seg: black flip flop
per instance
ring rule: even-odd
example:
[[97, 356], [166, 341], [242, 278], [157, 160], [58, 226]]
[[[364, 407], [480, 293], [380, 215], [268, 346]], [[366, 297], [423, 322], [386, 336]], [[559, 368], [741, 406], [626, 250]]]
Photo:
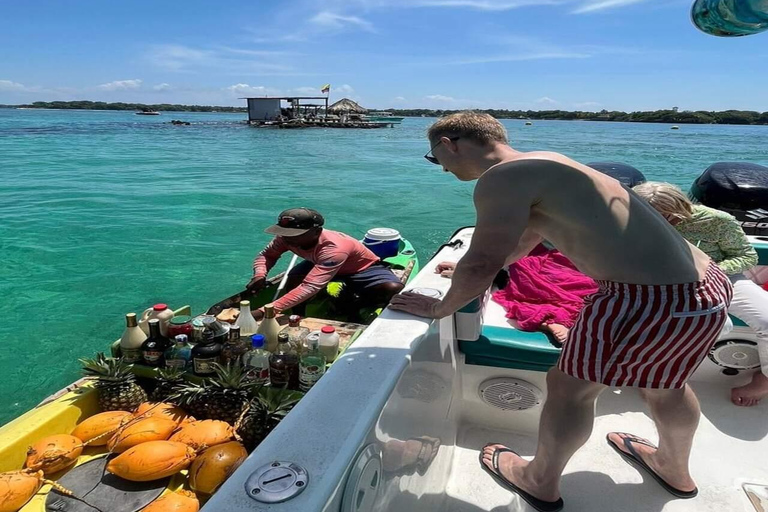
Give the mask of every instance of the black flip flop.
[[[688, 499], [696, 497], [699, 489], [695, 488], [691, 491], [683, 491], [670, 485], [647, 464], [642, 459], [631, 444], [635, 443], [642, 444], [654, 448], [658, 448], [647, 440], [629, 433], [613, 432], [606, 436], [607, 442], [625, 461], [634, 466], [644, 470], [660, 484], [663, 488], [676, 497], [683, 499]], [[621, 436], [628, 453], [623, 450], [609, 438], [610, 434], [615, 434]]]
[[480, 453], [479, 460], [481, 467], [497, 481], [501, 485], [510, 491], [516, 494], [534, 508], [540, 512], [557, 512], [563, 509], [564, 504], [561, 497], [556, 501], [552, 502], [540, 500], [518, 487], [501, 475], [498, 464], [498, 457], [500, 453], [508, 452], [519, 455], [509, 448], [498, 448], [494, 450], [492, 461], [493, 467], [492, 471], [483, 461], [483, 451], [491, 444], [484, 446]]

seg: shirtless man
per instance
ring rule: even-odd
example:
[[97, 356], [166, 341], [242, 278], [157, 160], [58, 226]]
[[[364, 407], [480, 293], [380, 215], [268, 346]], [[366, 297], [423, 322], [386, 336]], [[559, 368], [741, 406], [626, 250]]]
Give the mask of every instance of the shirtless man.
[[536, 456], [529, 463], [505, 446], [491, 443], [482, 449], [481, 464], [500, 482], [539, 510], [554, 511], [563, 507], [559, 486], [561, 475], [569, 459], [590, 437], [594, 419], [594, 401], [607, 386], [638, 387], [648, 404], [659, 433], [658, 446], [630, 434], [610, 433], [607, 442], [628, 461], [632, 460], [651, 473], [668, 491], [681, 498], [694, 497], [698, 491], [687, 466], [700, 411], [697, 399], [685, 382], [708, 352], [725, 321], [732, 291], [728, 279], [706, 255], [685, 241], [660, 215], [617, 181], [560, 154], [547, 152], [520, 153], [508, 146], [504, 127], [489, 115], [464, 112], [442, 118], [429, 129], [430, 151], [425, 157], [463, 181], [478, 180], [473, 196], [478, 220], [469, 250], [455, 267], [450, 290], [442, 300], [406, 293], [393, 297], [390, 308], [429, 318], [447, 317], [486, 290], [499, 270], [527, 253], [544, 238], [550, 242], [586, 274], [598, 281], [601, 289], [585, 301], [585, 309], [570, 332], [557, 366], [547, 374], [548, 396], [542, 412]]

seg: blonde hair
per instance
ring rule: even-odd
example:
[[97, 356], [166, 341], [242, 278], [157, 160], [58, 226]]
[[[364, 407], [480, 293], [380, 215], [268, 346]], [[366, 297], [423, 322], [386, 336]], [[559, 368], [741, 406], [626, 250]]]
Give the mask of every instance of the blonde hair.
[[506, 130], [500, 122], [488, 114], [478, 113], [471, 111], [465, 111], [442, 117], [428, 129], [428, 138], [434, 144], [442, 137], [459, 137], [471, 140], [484, 145], [493, 142], [508, 143]]
[[669, 220], [675, 219], [679, 221], [692, 219], [693, 207], [691, 202], [679, 188], [669, 183], [655, 182], [647, 182], [636, 186], [633, 189], [635, 193], [650, 204], [656, 210]]

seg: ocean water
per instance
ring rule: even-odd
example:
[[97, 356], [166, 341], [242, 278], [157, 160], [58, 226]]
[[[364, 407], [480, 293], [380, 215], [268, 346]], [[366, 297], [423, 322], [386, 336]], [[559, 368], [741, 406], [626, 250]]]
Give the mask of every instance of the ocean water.
[[[396, 128], [375, 130], [283, 130], [247, 127], [242, 114], [168, 113], [151, 118], [126, 112], [0, 110], [0, 425], [80, 376], [77, 359], [104, 350], [122, 331], [124, 314], [164, 301], [175, 308], [190, 303], [196, 313], [240, 289], [249, 280], [252, 258], [269, 239], [263, 231], [282, 209], [295, 206], [313, 207], [325, 214], [327, 226], [360, 237], [372, 226], [394, 227], [411, 240], [424, 260], [459, 227], [473, 224], [472, 184], [459, 182], [422, 158], [428, 147], [424, 131], [435, 120], [426, 118], [407, 119]], [[506, 120], [512, 146], [521, 150], [555, 150], [582, 161], [618, 161], [636, 166], [650, 179], [670, 181], [686, 188], [711, 162], [742, 159], [768, 165], [768, 126], [684, 126], [672, 132], [670, 125], [543, 121], [527, 127], [522, 120]], [[170, 126], [170, 119], [190, 120], [191, 126]]]

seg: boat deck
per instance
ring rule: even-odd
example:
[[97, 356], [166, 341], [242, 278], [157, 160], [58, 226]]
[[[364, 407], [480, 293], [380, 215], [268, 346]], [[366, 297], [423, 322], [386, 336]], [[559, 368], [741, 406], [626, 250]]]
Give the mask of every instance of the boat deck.
[[[699, 496], [690, 500], [677, 499], [662, 489], [652, 478], [629, 465], [606, 444], [605, 435], [612, 431], [629, 431], [656, 441], [655, 429], [637, 392], [617, 389], [607, 390], [598, 401], [594, 431], [586, 445], [578, 451], [566, 468], [562, 483], [562, 495], [566, 511], [603, 512], [622, 510], [641, 512], [716, 512], [755, 512], [741, 486], [744, 482], [768, 485], [768, 443], [762, 442], [768, 433], [768, 407], [736, 408], [728, 400], [728, 391], [717, 384], [693, 384], [702, 405], [702, 417], [695, 441], [691, 462], [692, 472], [700, 490]], [[487, 442], [500, 442], [513, 448], [528, 459], [535, 454], [536, 437], [483, 428], [479, 425], [465, 425], [460, 429], [453, 456], [451, 476], [446, 489], [446, 512], [493, 512], [534, 510], [523, 501], [497, 484], [478, 464], [479, 451]]]

